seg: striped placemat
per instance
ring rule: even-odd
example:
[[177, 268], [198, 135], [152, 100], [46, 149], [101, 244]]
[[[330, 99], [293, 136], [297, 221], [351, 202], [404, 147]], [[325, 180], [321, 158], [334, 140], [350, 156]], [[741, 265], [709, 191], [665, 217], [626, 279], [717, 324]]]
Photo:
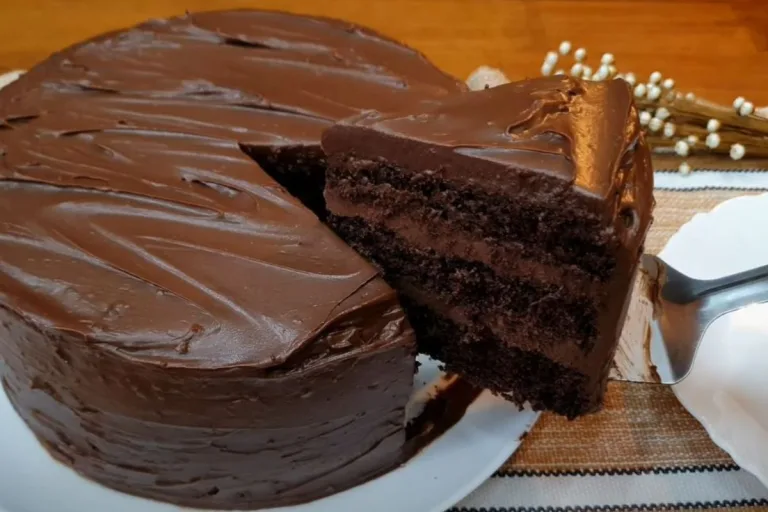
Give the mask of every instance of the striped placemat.
[[[570, 511], [731, 510], [768, 511], [768, 490], [754, 477], [737, 467], [730, 457], [713, 443], [704, 429], [680, 404], [670, 389], [659, 385], [610, 382], [604, 411], [572, 422], [551, 414], [543, 414], [518, 451], [492, 478], [449, 512], [547, 512]], [[660, 251], [672, 235], [696, 213], [708, 211], [721, 202], [742, 195], [768, 189], [767, 173], [723, 171], [695, 173], [690, 177], [657, 172], [657, 187], [654, 221], [646, 246], [651, 254]], [[723, 189], [723, 180], [733, 179], [734, 175], [742, 175]]]

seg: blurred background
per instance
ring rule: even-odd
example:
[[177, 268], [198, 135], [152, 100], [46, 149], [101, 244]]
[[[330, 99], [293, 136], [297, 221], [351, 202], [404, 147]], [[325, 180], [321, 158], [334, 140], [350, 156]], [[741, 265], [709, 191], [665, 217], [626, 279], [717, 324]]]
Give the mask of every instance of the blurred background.
[[768, 11], [765, 0], [672, 0], [650, 1], [634, 0], [566, 1], [500, 0], [83, 0], [0, 0], [0, 72], [27, 68], [58, 49], [98, 33], [130, 25], [151, 18], [181, 13], [185, 10], [208, 10], [239, 7], [257, 7], [337, 17], [364, 24], [417, 48], [450, 74], [463, 78], [481, 64], [500, 68], [512, 79], [538, 76], [546, 51], [555, 50], [563, 39], [571, 41], [574, 48], [583, 47], [588, 51], [587, 63], [597, 68], [601, 53], [613, 52], [619, 72], [634, 72], [642, 81], [655, 69], [676, 81], [678, 90], [694, 92], [698, 96], [729, 105], [737, 95], [747, 97], [757, 105], [768, 105]]

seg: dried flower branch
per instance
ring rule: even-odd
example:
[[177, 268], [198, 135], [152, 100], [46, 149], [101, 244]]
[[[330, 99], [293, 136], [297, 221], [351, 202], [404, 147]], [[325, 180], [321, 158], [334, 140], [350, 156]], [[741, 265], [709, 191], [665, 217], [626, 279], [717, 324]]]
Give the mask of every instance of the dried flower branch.
[[[556, 51], [547, 52], [541, 68], [542, 75], [567, 74], [560, 68], [568, 69], [571, 76], [593, 81], [622, 79], [631, 85], [640, 114], [640, 121], [649, 143], [654, 150], [672, 151], [681, 157], [703, 154], [717, 154], [736, 160], [746, 157], [768, 158], [768, 118], [758, 113], [752, 103], [743, 97], [737, 97], [731, 106], [723, 106], [698, 98], [691, 92], [684, 94], [677, 90], [674, 79], [664, 76], [658, 70], [651, 73], [646, 81], [639, 80], [633, 72], [622, 73], [617, 70], [614, 54], [606, 53], [600, 57], [600, 64], [594, 72], [586, 63], [587, 50], [579, 47], [571, 54], [572, 44], [568, 41], [563, 41]], [[469, 81], [470, 88], [492, 87], [509, 81], [499, 70], [483, 67], [473, 73]], [[690, 166], [682, 161], [679, 171], [684, 174], [690, 173]], [[565, 61], [570, 55], [573, 62], [570, 66]]]

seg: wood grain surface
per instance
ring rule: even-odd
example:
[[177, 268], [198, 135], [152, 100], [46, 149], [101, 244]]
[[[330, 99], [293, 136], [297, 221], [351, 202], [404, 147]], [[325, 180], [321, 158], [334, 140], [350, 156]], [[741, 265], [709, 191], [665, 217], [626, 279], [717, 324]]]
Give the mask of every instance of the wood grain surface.
[[481, 63], [500, 67], [513, 79], [537, 75], [545, 52], [555, 48], [563, 38], [588, 49], [593, 65], [603, 52], [614, 52], [620, 70], [637, 72], [638, 76], [646, 76], [655, 69], [675, 78], [681, 89], [721, 102], [730, 102], [739, 94], [759, 105], [768, 104], [768, 13], [764, 0], [707, 1], [703, 0], [575, 0], [567, 1], [495, 0], [0, 0], [0, 72], [30, 66], [58, 49], [98, 33], [127, 26], [149, 18], [179, 14], [186, 10], [208, 10], [239, 7], [257, 7], [338, 17], [365, 24], [419, 49], [445, 70], [463, 78]]

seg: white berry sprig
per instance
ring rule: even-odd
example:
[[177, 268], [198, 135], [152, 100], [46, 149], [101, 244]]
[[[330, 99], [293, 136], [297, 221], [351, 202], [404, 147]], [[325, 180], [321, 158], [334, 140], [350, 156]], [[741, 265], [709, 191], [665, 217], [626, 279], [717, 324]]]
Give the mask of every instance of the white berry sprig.
[[[599, 54], [599, 62], [592, 67], [588, 62], [588, 53], [586, 48], [576, 46], [569, 41], [562, 41], [556, 48], [546, 53], [541, 66], [541, 75], [568, 75], [589, 81], [624, 80], [631, 89], [638, 111], [639, 122], [651, 147], [655, 150], [666, 149], [683, 158], [704, 154], [714, 154], [737, 160], [747, 157], [768, 157], [768, 119], [760, 115], [754, 104], [741, 96], [736, 98], [728, 108], [699, 98], [694, 93], [679, 91], [675, 79], [657, 70], [644, 77], [631, 72], [623, 72], [617, 66], [617, 59], [613, 53]], [[493, 87], [509, 81], [501, 71], [483, 66], [474, 71], [467, 82], [471, 89]], [[685, 174], [691, 171], [688, 162], [682, 162], [680, 172]]]
[[[548, 52], [545, 64], [550, 60], [547, 71], [551, 75], [555, 61], [572, 76], [586, 80], [601, 81], [613, 79], [623, 79], [629, 84], [639, 111], [639, 121], [648, 141], [654, 149], [668, 148], [681, 157], [709, 153], [720, 154], [737, 160], [749, 155], [757, 157], [768, 157], [768, 121], [756, 116], [754, 104], [742, 97], [735, 98], [731, 110], [699, 99], [694, 93], [678, 91], [676, 80], [657, 69], [642, 79], [632, 72], [621, 72], [617, 66], [615, 54], [603, 53], [594, 72], [589, 68], [586, 49], [579, 47], [571, 54], [572, 42], [564, 41], [557, 52]], [[562, 61], [568, 57], [572, 58], [572, 64]]]

